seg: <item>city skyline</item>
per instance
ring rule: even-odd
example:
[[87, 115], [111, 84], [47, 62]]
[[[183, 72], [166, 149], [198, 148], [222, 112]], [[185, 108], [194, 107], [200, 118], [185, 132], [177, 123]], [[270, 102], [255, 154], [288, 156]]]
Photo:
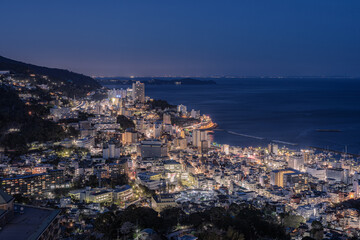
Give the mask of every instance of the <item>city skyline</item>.
[[260, 239], [299, 240], [317, 240], [360, 239], [360, 13], [360, 1], [311, 0], [295, 1], [266, 0], [222, 1], [209, 0], [157, 1], [97, 1], [93, 0], [33, 1], [14, 0], [1, 2], [0, 28], [0, 239], [61, 239], [210, 240], [256, 240]]
[[[116, 88], [104, 86], [87, 76], [59, 69], [51, 69], [0, 58], [0, 119], [3, 126], [0, 141], [0, 211], [1, 239], [144, 239], [174, 238], [179, 240], [216, 239], [285, 239], [312, 240], [348, 238], [357, 239], [360, 226], [360, 169], [359, 154], [327, 147], [300, 144], [303, 140], [287, 142], [286, 132], [298, 131], [314, 140], [323, 137], [327, 145], [332, 134], [335, 143], [341, 143], [348, 138], [356, 144], [358, 120], [354, 114], [359, 110], [358, 97], [359, 82], [351, 79], [303, 80], [286, 81], [278, 79], [263, 82], [243, 79], [240, 84], [218, 84], [213, 81], [185, 79], [175, 81], [153, 80], [148, 85], [134, 80], [132, 85], [119, 83]], [[270, 127], [279, 132], [278, 138], [263, 138]], [[301, 123], [310, 121], [320, 123], [319, 129], [312, 124], [304, 129]], [[238, 131], [226, 124], [226, 117], [238, 126]], [[176, 106], [167, 101], [176, 95], [180, 97]], [[245, 102], [229, 101], [229, 94], [238, 99], [244, 96]], [[192, 88], [192, 100], [182, 94]], [[308, 112], [303, 108], [309, 105], [316, 108]], [[345, 123], [348, 112], [353, 120]], [[338, 111], [327, 107], [340, 105]], [[205, 103], [197, 108], [192, 102]], [[339, 127], [336, 114], [344, 125]], [[322, 121], [316, 113], [325, 114]], [[283, 119], [287, 115], [296, 117]], [[269, 111], [276, 114], [269, 117]], [[218, 108], [220, 115], [213, 111]], [[260, 118], [263, 122], [253, 121]]]

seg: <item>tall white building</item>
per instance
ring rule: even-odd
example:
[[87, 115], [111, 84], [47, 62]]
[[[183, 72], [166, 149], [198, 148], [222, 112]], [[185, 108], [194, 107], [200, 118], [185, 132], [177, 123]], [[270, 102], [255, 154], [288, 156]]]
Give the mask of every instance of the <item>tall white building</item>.
[[179, 113], [186, 114], [187, 112], [187, 107], [184, 105], [181, 104], [177, 106], [177, 110]]
[[203, 141], [207, 141], [209, 144], [207, 131], [201, 131], [197, 129], [195, 130], [193, 130], [192, 135], [192, 140], [193, 146], [199, 147], [201, 146], [201, 142]]
[[278, 153], [278, 145], [276, 144], [271, 143], [268, 145], [269, 153], [272, 154], [277, 155]]
[[103, 148], [103, 157], [104, 159], [115, 158], [119, 158], [121, 153], [120, 147], [116, 144], [112, 142], [111, 141], [108, 145]]
[[133, 92], [132, 90], [133, 95], [133, 99], [137, 102], [144, 103], [145, 101], [145, 84], [138, 81], [135, 84], [134, 82], [132, 86]]
[[304, 169], [304, 158], [301, 154], [301, 153], [297, 154], [293, 155], [295, 156], [290, 156], [289, 161], [288, 163], [289, 167], [299, 171], [303, 171]]
[[157, 122], [156, 121], [153, 125], [153, 133], [152, 138], [157, 139], [161, 137], [162, 131], [162, 124]]
[[356, 171], [353, 176], [353, 190], [355, 193], [355, 197], [354, 195], [355, 199], [356, 199], [360, 197], [360, 182], [359, 175]]
[[191, 118], [199, 119], [200, 117], [200, 110], [197, 110], [197, 111], [193, 109], [192, 108], [191, 112], [190, 116], [191, 114]]
[[165, 113], [164, 115], [163, 113], [163, 123], [166, 124], [171, 124], [171, 116], [170, 115]]
[[226, 144], [224, 144], [223, 147], [223, 152], [227, 155], [229, 155], [230, 151], [230, 146]]
[[307, 167], [305, 171], [314, 177], [319, 178], [317, 179], [325, 181], [327, 176], [326, 171], [327, 170], [323, 168], [313, 167], [315, 168], [309, 167]]

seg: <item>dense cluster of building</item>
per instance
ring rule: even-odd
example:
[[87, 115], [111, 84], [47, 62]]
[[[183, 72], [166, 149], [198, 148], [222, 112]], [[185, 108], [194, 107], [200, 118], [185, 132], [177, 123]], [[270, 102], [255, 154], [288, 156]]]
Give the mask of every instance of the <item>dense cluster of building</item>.
[[[116, 204], [119, 209], [123, 209], [132, 204], [149, 206], [159, 212], [168, 207], [180, 207], [187, 213], [196, 212], [215, 206], [227, 207], [232, 203], [246, 202], [260, 208], [264, 206], [271, 205], [278, 216], [284, 213], [303, 217], [298, 227], [288, 230], [293, 239], [300, 239], [305, 236], [310, 236], [310, 226], [313, 221], [320, 221], [324, 227], [324, 236], [330, 237], [334, 234], [345, 236], [355, 236], [360, 229], [360, 212], [341, 204], [348, 200], [360, 198], [360, 166], [358, 160], [349, 155], [343, 155], [306, 149], [296, 151], [271, 143], [265, 148], [241, 147], [213, 144], [212, 129], [215, 125], [209, 117], [195, 110], [188, 111], [186, 106], [157, 106], [153, 99], [145, 96], [145, 88], [143, 83], [137, 82], [127, 89], [117, 89], [107, 90], [108, 97], [101, 100], [94, 100], [90, 98], [70, 99], [70, 104], [57, 104], [51, 109], [49, 117], [66, 128], [76, 130], [78, 135], [59, 142], [42, 144], [43, 151], [28, 152], [15, 162], [2, 154], [0, 186], [8, 195], [32, 196], [50, 201], [67, 211], [66, 220], [85, 232], [90, 228], [79, 219], [80, 214], [93, 217], [107, 210], [110, 204]], [[125, 175], [129, 178], [128, 184], [116, 180]], [[75, 121], [80, 113], [87, 113], [86, 119]], [[65, 189], [69, 191], [59, 197], [54, 193]], [[80, 203], [84, 208], [77, 208]]]

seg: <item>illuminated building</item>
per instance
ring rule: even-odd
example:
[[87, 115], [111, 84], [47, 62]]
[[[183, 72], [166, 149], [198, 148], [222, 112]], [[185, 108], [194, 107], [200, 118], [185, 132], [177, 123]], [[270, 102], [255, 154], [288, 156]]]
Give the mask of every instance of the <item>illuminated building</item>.
[[160, 141], [158, 140], [144, 140], [146, 141], [142, 141], [140, 145], [140, 154], [142, 158], [157, 158], [167, 156], [167, 146]]
[[0, 185], [3, 190], [9, 194], [13, 195], [17, 194], [28, 195], [34, 195], [43, 194], [47, 190], [55, 189], [56, 188], [60, 188], [64, 181], [63, 178], [63, 170], [51, 170], [46, 173], [39, 174], [25, 175], [18, 176], [9, 178], [0, 178]]
[[162, 175], [161, 173], [147, 172], [139, 172], [138, 174], [137, 172], [137, 177], [136, 179], [138, 183], [147, 187], [152, 190], [157, 190], [161, 188], [164, 185], [162, 179]]
[[105, 191], [93, 192], [89, 192], [91, 193], [85, 192], [88, 193], [85, 197], [85, 202], [89, 202], [100, 203], [112, 202], [113, 198], [113, 193], [110, 191], [109, 191], [103, 190]]
[[111, 89], [113, 90], [109, 90], [108, 93], [108, 97], [109, 99], [118, 98], [122, 98], [126, 97], [126, 90], [122, 89]]
[[105, 166], [105, 168], [109, 173], [110, 177], [115, 178], [119, 176], [121, 174], [126, 174], [128, 171], [128, 163], [127, 159], [121, 159], [123, 160], [119, 160], [115, 163], [110, 163]]
[[94, 137], [91, 137], [90, 136], [80, 139], [76, 140], [76, 146], [83, 148], [85, 148], [89, 149], [94, 146], [95, 142], [95, 141]]
[[122, 135], [122, 139], [123, 143], [128, 144], [136, 143], [137, 141], [137, 134], [138, 136], [137, 132], [130, 130], [126, 130], [124, 134]]
[[152, 196], [151, 203], [151, 207], [155, 210], [159, 212], [161, 212], [163, 209], [168, 208], [176, 207], [179, 205], [175, 202], [175, 198], [173, 194], [158, 194], [160, 195], [156, 195]]
[[344, 169], [340, 168], [328, 168], [326, 171], [327, 180], [328, 179], [334, 179], [335, 181], [342, 182], [345, 180], [345, 173]]
[[207, 153], [209, 148], [209, 142], [206, 140], [201, 140], [200, 146], [198, 147], [201, 154], [202, 153]]
[[226, 144], [224, 144], [223, 147], [223, 152], [227, 155], [229, 155], [230, 151], [230, 146]]
[[77, 118], [78, 116], [78, 112], [76, 111], [71, 111], [71, 109], [67, 107], [59, 107], [55, 106], [55, 107], [50, 109], [50, 113], [53, 118], [54, 121], [58, 121], [60, 119], [64, 119]]
[[156, 139], [160, 138], [160, 137], [162, 133], [162, 126], [161, 122], [155, 122], [153, 125], [153, 133], [152, 137]]
[[195, 129], [197, 130], [193, 130], [192, 135], [192, 140], [193, 146], [197, 147], [201, 147], [202, 141], [208, 141], [208, 136], [207, 131], [199, 130]]
[[181, 130], [180, 135], [181, 138], [185, 138], [186, 137], [185, 132], [184, 130]]
[[294, 169], [296, 170], [303, 171], [304, 169], [304, 157], [300, 154], [295, 154], [294, 156], [290, 156], [289, 159], [288, 163], [289, 167]]
[[307, 174], [305, 174], [297, 171], [293, 173], [287, 173], [283, 175], [283, 185], [289, 187], [293, 188], [296, 193], [298, 193], [302, 191], [308, 190], [308, 179]]
[[89, 129], [80, 129], [80, 136], [78, 137], [83, 138], [85, 138], [89, 136], [94, 137], [96, 134], [96, 130], [93, 128]]
[[315, 168], [307, 167], [306, 172], [313, 176], [314, 177], [318, 178], [320, 180], [326, 180], [326, 169], [320, 168]]
[[112, 141], [110, 142], [104, 146], [103, 151], [103, 157], [104, 159], [119, 158], [121, 153], [121, 149], [119, 145]]
[[280, 187], [284, 187], [284, 174], [290, 173], [294, 173], [297, 172], [293, 169], [284, 169], [280, 170], [276, 170], [272, 171], [270, 177], [270, 181], [271, 185], [275, 185]]
[[198, 119], [200, 118], [200, 110], [197, 110], [197, 111], [193, 109], [192, 108], [190, 115], [191, 118]]
[[359, 198], [360, 196], [360, 182], [359, 175], [356, 171], [355, 174], [353, 176], [353, 184], [354, 198]]
[[133, 189], [128, 185], [122, 185], [124, 186], [116, 187], [113, 191], [113, 196], [114, 202], [123, 202], [128, 200], [132, 198], [133, 196]]
[[177, 184], [178, 179], [182, 178], [181, 177], [182, 169], [182, 165], [178, 162], [174, 160], [164, 160], [163, 163], [164, 163], [164, 167], [166, 178], [167, 181], [171, 184]]
[[163, 114], [163, 123], [166, 124], [171, 124], [171, 116], [168, 114]]
[[32, 174], [38, 174], [45, 173], [49, 170], [52, 170], [53, 168], [54, 167], [49, 164], [45, 164], [47, 165], [37, 165], [33, 167], [32, 168], [31, 170]]
[[95, 188], [96, 189], [91, 189], [90, 187], [86, 187], [88, 188], [77, 190], [76, 190], [69, 192], [69, 195], [78, 200], [81, 202], [91, 203], [89, 202], [98, 203], [108, 203], [113, 201], [113, 192], [108, 190]]
[[183, 150], [187, 148], [187, 140], [184, 138], [177, 138], [175, 139], [174, 140], [174, 145], [176, 148], [183, 149]]
[[133, 83], [132, 88], [133, 97], [134, 101], [142, 103], [146, 102], [145, 101], [145, 84], [138, 81], [135, 83]]
[[270, 154], [272, 154], [277, 155], [278, 153], [278, 146], [279, 145], [275, 144], [272, 143], [268, 145], [268, 149]]
[[182, 114], [187, 114], [187, 107], [184, 105], [181, 104], [177, 106], [177, 111]]
[[164, 167], [164, 168], [166, 171], [175, 172], [181, 172], [182, 170], [182, 165], [178, 162], [174, 160], [165, 160], [163, 161]]
[[301, 191], [308, 190], [308, 178], [306, 173], [303, 173], [298, 171], [294, 169], [283, 169], [281, 170], [275, 170], [271, 172], [270, 179], [270, 183], [271, 185], [275, 185], [281, 187], [291, 187], [297, 194]]

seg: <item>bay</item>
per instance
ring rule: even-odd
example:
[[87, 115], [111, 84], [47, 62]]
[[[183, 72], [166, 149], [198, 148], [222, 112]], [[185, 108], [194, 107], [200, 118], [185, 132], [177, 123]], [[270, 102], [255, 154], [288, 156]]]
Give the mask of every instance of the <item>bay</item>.
[[[210, 115], [219, 126], [217, 131], [214, 131], [214, 139], [217, 143], [241, 146], [265, 146], [272, 141], [281, 141], [298, 145], [286, 145], [288, 147], [297, 149], [310, 146], [315, 146], [344, 152], [346, 146], [349, 153], [360, 154], [360, 79], [349, 79], [343, 78], [317, 79], [303, 78], [299, 79], [289, 78], [243, 78], [241, 79], [213, 79], [218, 83], [214, 85], [146, 85], [146, 95], [156, 99], [163, 99], [174, 105], [182, 104], [186, 105], [188, 110], [197, 109], [206, 114]], [[262, 140], [254, 138], [231, 134], [227, 131], [263, 138]], [[328, 129], [339, 130], [339, 132], [321, 132], [317, 129]], [[107, 86], [112, 87], [121, 88], [125, 86]]]

